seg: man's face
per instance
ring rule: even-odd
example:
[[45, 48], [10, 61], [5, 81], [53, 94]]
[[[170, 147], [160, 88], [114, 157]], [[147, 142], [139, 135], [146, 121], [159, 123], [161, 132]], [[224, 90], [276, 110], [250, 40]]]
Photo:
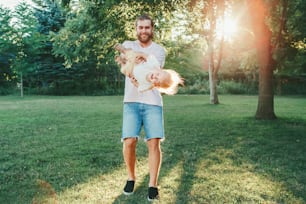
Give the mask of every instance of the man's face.
[[145, 43], [150, 42], [153, 37], [153, 27], [151, 25], [151, 21], [149, 20], [139, 20], [137, 23], [136, 31], [137, 33], [137, 37], [140, 42]]

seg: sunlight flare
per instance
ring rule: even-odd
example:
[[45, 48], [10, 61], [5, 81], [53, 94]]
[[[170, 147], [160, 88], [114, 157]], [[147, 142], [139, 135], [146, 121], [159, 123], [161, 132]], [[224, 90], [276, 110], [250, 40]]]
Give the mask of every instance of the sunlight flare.
[[219, 18], [217, 22], [217, 26], [216, 31], [217, 38], [221, 39], [223, 36], [225, 41], [231, 41], [234, 36], [237, 32], [237, 22], [229, 17], [228, 17], [223, 20]]

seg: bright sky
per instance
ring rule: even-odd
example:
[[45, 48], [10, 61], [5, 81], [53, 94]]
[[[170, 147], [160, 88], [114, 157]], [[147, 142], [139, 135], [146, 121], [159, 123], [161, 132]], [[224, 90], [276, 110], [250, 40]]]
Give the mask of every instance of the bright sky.
[[30, 4], [32, 3], [31, 0], [0, 0], [0, 4], [5, 7], [7, 8], [14, 9], [14, 7], [15, 7], [21, 2], [26, 2]]

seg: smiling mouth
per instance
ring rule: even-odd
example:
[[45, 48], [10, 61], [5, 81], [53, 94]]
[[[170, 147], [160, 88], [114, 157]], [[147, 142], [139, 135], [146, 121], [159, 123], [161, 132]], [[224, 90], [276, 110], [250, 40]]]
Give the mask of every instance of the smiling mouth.
[[146, 34], [142, 34], [141, 36], [142, 38], [146, 38], [150, 35]]

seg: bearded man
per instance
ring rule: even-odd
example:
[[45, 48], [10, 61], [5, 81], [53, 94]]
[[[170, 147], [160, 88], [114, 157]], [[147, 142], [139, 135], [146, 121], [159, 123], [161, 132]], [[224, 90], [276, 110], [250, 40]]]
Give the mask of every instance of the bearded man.
[[[123, 191], [124, 195], [129, 195], [133, 194], [136, 180], [136, 148], [142, 126], [144, 129], [146, 142], [148, 150], [149, 181], [148, 186], [148, 194], [147, 198], [149, 201], [153, 201], [159, 198], [158, 187], [158, 178], [162, 160], [162, 155], [160, 147], [160, 143], [164, 138], [163, 100], [160, 92], [156, 89], [143, 92], [139, 92], [137, 89], [138, 84], [134, 77], [131, 75], [125, 77], [125, 83], [123, 111], [122, 138], [123, 146], [123, 155], [127, 171], [127, 181]], [[137, 40], [133, 41], [125, 41], [122, 45], [126, 48], [138, 52], [142, 52], [146, 54], [155, 56], [161, 69], [163, 68], [165, 61], [165, 57], [166, 53], [163, 47], [153, 41], [154, 23], [151, 17], [147, 15], [141, 15], [136, 20], [136, 28]]]

